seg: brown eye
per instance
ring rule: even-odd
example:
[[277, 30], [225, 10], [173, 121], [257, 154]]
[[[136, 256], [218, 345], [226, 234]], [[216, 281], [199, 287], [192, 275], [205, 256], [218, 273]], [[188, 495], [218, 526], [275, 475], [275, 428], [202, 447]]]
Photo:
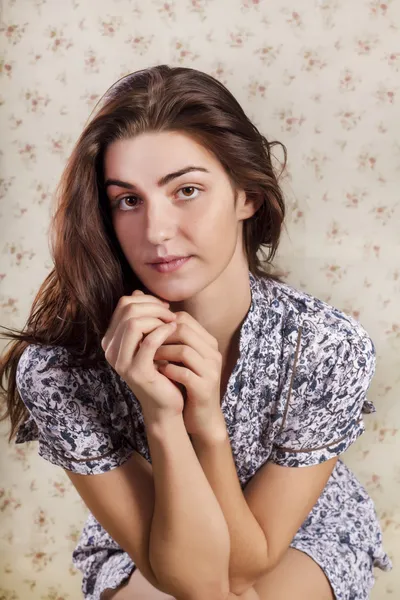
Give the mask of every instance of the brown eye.
[[123, 197], [116, 201], [115, 206], [119, 208], [120, 210], [125, 211], [129, 210], [130, 209], [135, 209], [137, 204], [138, 198], [135, 196], [129, 196], [127, 197]]
[[187, 191], [190, 196], [192, 192], [192, 191], [194, 188], [192, 187], [186, 187], [181, 189], [183, 190], [186, 195]]
[[194, 197], [193, 193], [196, 192], [200, 193], [201, 190], [199, 188], [192, 186], [185, 186], [181, 188], [180, 188], [179, 192], [182, 192], [185, 200], [192, 200], [197, 199], [198, 195], [197, 193]]

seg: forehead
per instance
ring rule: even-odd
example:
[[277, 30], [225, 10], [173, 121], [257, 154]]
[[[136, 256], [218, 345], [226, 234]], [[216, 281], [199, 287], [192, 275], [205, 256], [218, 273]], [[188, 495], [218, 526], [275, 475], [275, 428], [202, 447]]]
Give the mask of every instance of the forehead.
[[222, 168], [214, 155], [198, 142], [187, 134], [179, 132], [169, 131], [167, 132], [152, 132], [141, 134], [133, 138], [115, 141], [107, 147], [104, 157], [104, 168], [106, 177], [120, 177], [124, 174], [133, 173], [142, 175], [151, 174], [154, 178], [161, 177], [167, 173], [176, 171], [191, 163], [207, 167], [211, 172]]

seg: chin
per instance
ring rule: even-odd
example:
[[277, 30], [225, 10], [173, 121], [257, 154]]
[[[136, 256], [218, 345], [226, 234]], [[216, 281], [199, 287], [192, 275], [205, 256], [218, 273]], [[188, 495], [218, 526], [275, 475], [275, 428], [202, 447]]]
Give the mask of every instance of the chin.
[[183, 302], [189, 299], [195, 295], [199, 288], [199, 286], [194, 284], [193, 280], [190, 282], [182, 280], [180, 281], [175, 280], [175, 281], [165, 279], [164, 281], [158, 279], [157, 276], [151, 278], [141, 279], [142, 282], [145, 287], [145, 293], [155, 296], [162, 300], [173, 303]]

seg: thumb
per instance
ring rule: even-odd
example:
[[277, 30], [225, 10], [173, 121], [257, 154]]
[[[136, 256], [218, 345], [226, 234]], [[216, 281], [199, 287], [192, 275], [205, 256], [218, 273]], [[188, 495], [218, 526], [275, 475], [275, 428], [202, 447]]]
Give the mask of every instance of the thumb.
[[137, 289], [136, 291], [135, 289], [131, 295], [133, 296], [134, 295], [144, 295], [144, 291], [143, 293], [142, 291]]

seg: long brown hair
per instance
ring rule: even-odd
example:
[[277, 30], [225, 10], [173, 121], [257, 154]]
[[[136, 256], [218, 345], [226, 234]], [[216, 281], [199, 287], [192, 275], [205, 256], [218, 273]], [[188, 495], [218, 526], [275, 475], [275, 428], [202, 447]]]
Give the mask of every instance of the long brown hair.
[[[130, 138], [149, 131], [181, 130], [192, 136], [217, 157], [235, 186], [245, 190], [249, 199], [253, 198], [263, 202], [251, 219], [244, 221], [243, 240], [250, 271], [256, 276], [280, 278], [269, 269], [278, 246], [285, 210], [283, 196], [271, 160], [271, 148], [276, 144], [281, 144], [284, 154], [283, 172], [286, 165], [286, 147], [278, 142], [269, 142], [248, 118], [239, 104], [223, 84], [209, 75], [194, 69], [159, 65], [124, 76], [108, 90], [96, 107], [70, 155], [56, 191], [56, 204], [50, 227], [51, 251], [54, 267], [39, 288], [23, 330], [10, 329], [2, 336], [13, 340], [2, 357], [0, 367], [0, 383], [7, 408], [0, 420], [11, 419], [10, 442], [28, 414], [16, 388], [16, 371], [21, 354], [29, 344], [63, 346], [70, 350], [74, 363], [83, 366], [105, 363], [101, 342], [120, 296], [131, 294], [133, 289], [146, 289], [130, 267], [115, 236], [103, 183], [103, 159], [105, 148], [115, 140]], [[258, 250], [262, 255], [266, 270], [257, 254]], [[8, 380], [8, 391], [3, 382], [3, 378]], [[262, 245], [269, 249], [265, 255]]]

